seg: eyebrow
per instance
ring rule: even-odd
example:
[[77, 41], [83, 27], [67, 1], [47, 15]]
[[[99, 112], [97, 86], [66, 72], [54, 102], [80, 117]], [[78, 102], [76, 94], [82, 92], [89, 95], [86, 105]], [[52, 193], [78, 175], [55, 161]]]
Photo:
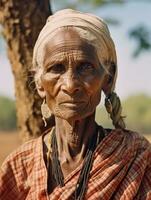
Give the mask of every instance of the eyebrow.
[[[57, 54], [55, 53], [53, 57], [53, 54], [49, 57], [46, 59], [44, 59], [44, 67], [49, 67], [47, 66], [52, 65], [56, 63], [64, 63], [68, 62], [67, 56], [65, 54], [68, 52], [62, 52], [58, 53]], [[73, 55], [75, 55], [73, 54], [77, 55], [75, 61], [76, 62], [78, 63], [86, 61], [87, 62], [89, 62], [93, 64], [96, 60], [97, 59], [96, 55], [88, 54], [87, 56], [81, 49], [81, 52], [78, 48], [79, 52], [73, 52], [76, 50], [71, 50]]]

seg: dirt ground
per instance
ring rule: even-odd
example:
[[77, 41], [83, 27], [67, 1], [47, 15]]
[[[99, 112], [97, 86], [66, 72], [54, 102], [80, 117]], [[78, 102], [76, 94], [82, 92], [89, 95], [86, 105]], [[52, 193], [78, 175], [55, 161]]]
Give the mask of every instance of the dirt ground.
[[[0, 167], [2, 163], [7, 156], [9, 154], [14, 150], [20, 145], [21, 145], [21, 141], [20, 140], [17, 132], [0, 132]], [[151, 134], [149, 135], [145, 135], [146, 138], [151, 141]]]
[[7, 156], [9, 154], [18, 147], [21, 143], [19, 139], [18, 133], [16, 132], [0, 132], [0, 167], [2, 163]]

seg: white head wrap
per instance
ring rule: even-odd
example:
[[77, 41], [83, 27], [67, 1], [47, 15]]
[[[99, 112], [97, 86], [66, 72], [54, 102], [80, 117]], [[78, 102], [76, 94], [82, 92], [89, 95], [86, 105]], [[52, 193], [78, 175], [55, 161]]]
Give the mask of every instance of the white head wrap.
[[114, 90], [117, 73], [117, 61], [115, 47], [109, 31], [107, 26], [103, 20], [99, 18], [94, 15], [88, 13], [84, 13], [77, 11], [69, 9], [65, 9], [55, 13], [55, 14], [49, 17], [45, 25], [41, 31], [37, 40], [34, 48], [33, 59], [33, 66], [35, 67], [40, 66], [42, 65], [43, 55], [42, 50], [45, 44], [51, 39], [56, 36], [55, 35], [59, 28], [64, 27], [74, 27], [79, 34], [81, 38], [83, 38], [87, 40], [96, 50], [98, 58], [100, 62], [100, 63], [106, 71], [113, 65], [115, 66], [115, 74], [111, 90], [110, 93]]

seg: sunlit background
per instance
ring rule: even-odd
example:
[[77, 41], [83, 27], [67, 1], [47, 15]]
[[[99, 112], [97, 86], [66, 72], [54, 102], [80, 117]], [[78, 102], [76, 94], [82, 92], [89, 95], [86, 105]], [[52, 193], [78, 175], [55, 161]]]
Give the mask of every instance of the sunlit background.
[[[151, 1], [147, 0], [139, 0], [135, 1], [131, 0], [120, 1], [111, 1], [115, 3], [108, 3], [109, 1], [94, 0], [90, 1], [74, 0], [70, 1], [60, 0], [55, 0], [51, 1], [52, 12], [54, 12], [63, 8], [74, 8], [79, 10], [93, 13], [101, 17], [107, 22], [113, 39], [115, 43], [118, 60], [118, 75], [116, 87], [116, 91], [122, 100], [123, 108], [123, 114], [126, 118], [127, 127], [136, 131], [147, 134], [151, 133]], [[1, 132], [14, 130], [16, 127], [15, 110], [14, 103], [15, 99], [14, 82], [9, 61], [7, 57], [6, 45], [1, 33], [0, 38], [0, 109], [0, 128]], [[106, 127], [111, 126], [108, 116], [104, 117], [104, 111], [99, 105], [97, 115], [97, 121]]]

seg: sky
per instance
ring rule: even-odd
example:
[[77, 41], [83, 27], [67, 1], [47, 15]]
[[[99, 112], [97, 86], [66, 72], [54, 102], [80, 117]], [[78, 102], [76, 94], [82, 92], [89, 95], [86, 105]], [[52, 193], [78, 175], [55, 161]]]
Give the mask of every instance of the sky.
[[[151, 3], [141, 0], [137, 1], [131, 1], [121, 6], [111, 6], [95, 9], [90, 10], [90, 7], [88, 11], [89, 12], [93, 13], [103, 18], [112, 17], [119, 20], [120, 24], [119, 26], [108, 25], [113, 39], [116, 47], [118, 62], [118, 76], [116, 86], [116, 91], [119, 96], [124, 99], [130, 95], [135, 95], [139, 93], [143, 93], [151, 96], [151, 51], [143, 53], [137, 58], [133, 58], [132, 55], [134, 49], [136, 45], [135, 40], [129, 39], [128, 35], [128, 31], [138, 25], [147, 25], [151, 31]], [[5, 42], [1, 38], [0, 43], [0, 95], [5, 95], [12, 98], [15, 98], [14, 83], [13, 77], [9, 61], [7, 58], [6, 50], [6, 46]], [[53, 11], [58, 9], [59, 0], [55, 0], [57, 4], [53, 2]], [[86, 11], [86, 6], [78, 8], [82, 11]]]

